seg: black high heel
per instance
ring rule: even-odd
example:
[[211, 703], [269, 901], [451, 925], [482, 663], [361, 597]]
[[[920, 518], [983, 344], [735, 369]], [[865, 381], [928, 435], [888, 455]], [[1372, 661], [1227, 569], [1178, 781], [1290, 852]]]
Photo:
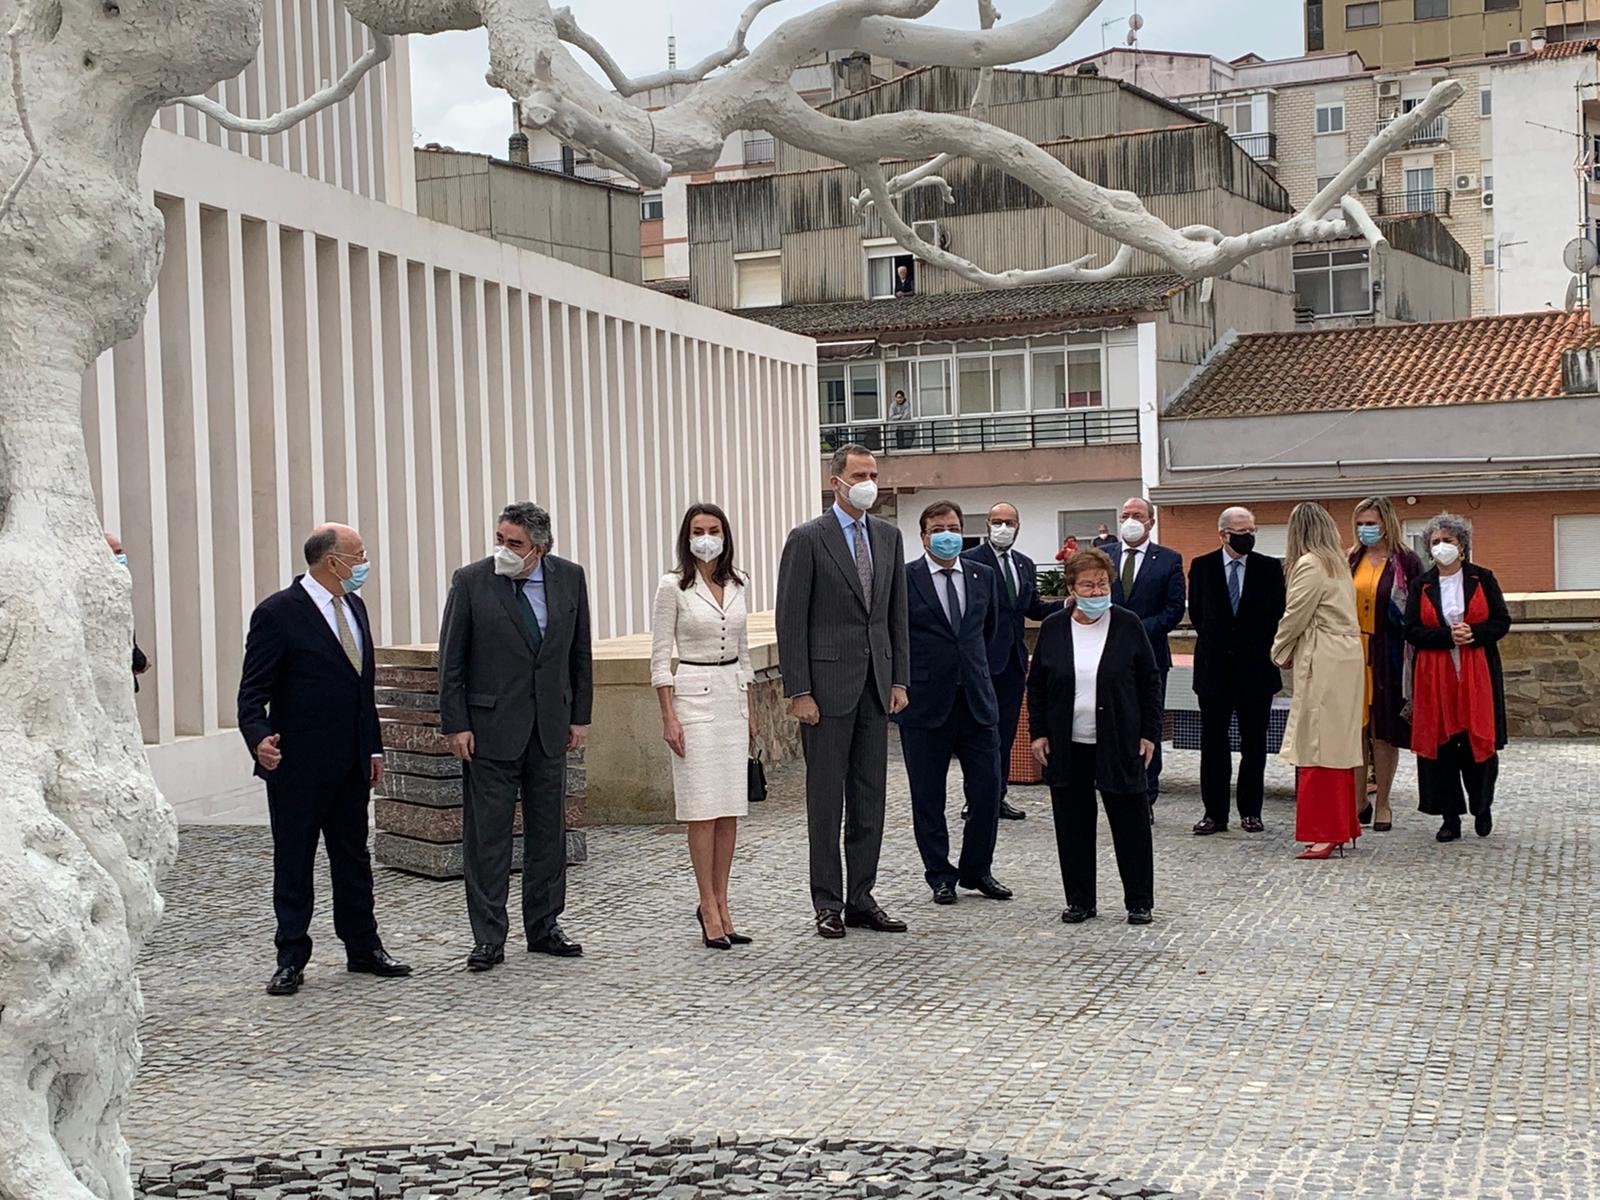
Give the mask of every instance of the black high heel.
[[706, 935], [706, 928], [701, 908], [697, 906], [695, 914], [702, 931], [703, 944], [707, 948], [722, 950], [730, 950], [734, 944], [727, 934], [714, 939]]
[[753, 940], [751, 937], [731, 931], [724, 934], [731, 944], [736, 945], [747, 945], [752, 944]]

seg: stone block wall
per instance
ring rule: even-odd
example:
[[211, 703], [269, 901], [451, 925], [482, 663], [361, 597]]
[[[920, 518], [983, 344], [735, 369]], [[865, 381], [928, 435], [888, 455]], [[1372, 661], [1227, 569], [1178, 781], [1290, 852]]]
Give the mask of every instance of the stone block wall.
[[[385, 756], [384, 780], [374, 801], [376, 859], [382, 865], [437, 879], [459, 878], [462, 873], [462, 769], [439, 732], [436, 651], [433, 647], [379, 647], [377, 651], [377, 698]], [[567, 790], [567, 862], [581, 864], [587, 857], [586, 837], [581, 827], [586, 781], [582, 750], [569, 756]], [[521, 869], [521, 810], [514, 818], [513, 870]]]

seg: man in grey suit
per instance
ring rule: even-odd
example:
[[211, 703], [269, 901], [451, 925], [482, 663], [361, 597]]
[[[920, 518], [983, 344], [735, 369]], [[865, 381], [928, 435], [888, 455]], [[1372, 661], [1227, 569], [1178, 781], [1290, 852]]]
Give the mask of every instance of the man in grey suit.
[[580, 956], [583, 947], [567, 938], [556, 921], [565, 905], [566, 851], [564, 828], [567, 754], [585, 743], [593, 703], [589, 606], [585, 574], [580, 566], [549, 553], [553, 540], [549, 515], [531, 501], [509, 504], [499, 517], [494, 555], [456, 571], [442, 620], [439, 651], [440, 728], [464, 770], [463, 857], [468, 907], [475, 943], [467, 964], [471, 971], [487, 971], [504, 960], [514, 815], [519, 794], [523, 805], [523, 922], [529, 950], [563, 957]]
[[[887, 914], [873, 898], [885, 816], [888, 715], [906, 708], [909, 655], [906, 578], [901, 534], [894, 524], [866, 516], [877, 500], [877, 467], [872, 453], [859, 444], [844, 444], [833, 454], [831, 468], [836, 502], [828, 513], [791, 531], [779, 571], [776, 621], [783, 682], [791, 713], [799, 720], [806, 764], [810, 881], [818, 935], [827, 938], [844, 938], [846, 925], [902, 933], [907, 926]], [[849, 890], [839, 860], [841, 823]]]

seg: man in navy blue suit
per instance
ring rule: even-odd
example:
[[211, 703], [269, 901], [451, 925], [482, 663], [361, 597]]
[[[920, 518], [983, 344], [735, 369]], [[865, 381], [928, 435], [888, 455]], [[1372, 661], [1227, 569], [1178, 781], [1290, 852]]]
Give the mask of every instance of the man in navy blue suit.
[[1043, 601], [1038, 594], [1036, 564], [1013, 547], [1021, 525], [1016, 507], [1002, 501], [989, 510], [986, 542], [964, 554], [965, 558], [995, 571], [1000, 614], [996, 632], [990, 647], [990, 670], [1000, 712], [998, 728], [998, 766], [1001, 796], [1000, 817], [1017, 821], [1026, 817], [1026, 812], [1007, 803], [1009, 766], [1026, 686], [1029, 653], [1025, 637], [1027, 619], [1040, 620], [1062, 608], [1062, 600]]
[[[1186, 596], [1183, 558], [1177, 551], [1156, 544], [1150, 536], [1155, 522], [1155, 505], [1143, 497], [1132, 497], [1122, 506], [1118, 531], [1119, 543], [1113, 553], [1112, 604], [1127, 608], [1140, 617], [1155, 654], [1160, 675], [1163, 703], [1171, 662], [1168, 634], [1177, 628], [1185, 612]], [[1153, 808], [1158, 798], [1162, 759], [1162, 742], [1157, 739], [1153, 758], [1146, 770], [1148, 800]]]
[[[955, 904], [957, 885], [995, 899], [1010, 899], [1013, 893], [992, 876], [992, 861], [998, 825], [999, 779], [995, 771], [999, 709], [989, 671], [989, 650], [999, 617], [995, 576], [987, 567], [962, 559], [963, 512], [951, 501], [937, 501], [922, 511], [920, 526], [926, 555], [906, 565], [910, 656], [908, 706], [896, 715], [911, 795], [914, 834], [936, 904]], [[968, 814], [958, 866], [950, 864], [945, 790], [952, 756], [961, 763]]]

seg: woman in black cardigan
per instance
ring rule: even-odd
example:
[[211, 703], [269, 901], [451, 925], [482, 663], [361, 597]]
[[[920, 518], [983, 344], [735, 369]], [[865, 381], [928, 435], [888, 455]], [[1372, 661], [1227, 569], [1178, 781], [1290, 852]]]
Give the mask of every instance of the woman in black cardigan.
[[1067, 902], [1062, 922], [1079, 923], [1096, 915], [1095, 879], [1096, 789], [1104, 799], [1130, 924], [1150, 924], [1153, 905], [1153, 852], [1145, 773], [1161, 733], [1163, 700], [1153, 651], [1140, 619], [1133, 612], [1110, 604], [1112, 562], [1101, 550], [1077, 550], [1064, 564], [1064, 578], [1074, 602], [1071, 608], [1047, 617], [1040, 630], [1027, 688], [1033, 753], [1050, 787], [1058, 852]]

